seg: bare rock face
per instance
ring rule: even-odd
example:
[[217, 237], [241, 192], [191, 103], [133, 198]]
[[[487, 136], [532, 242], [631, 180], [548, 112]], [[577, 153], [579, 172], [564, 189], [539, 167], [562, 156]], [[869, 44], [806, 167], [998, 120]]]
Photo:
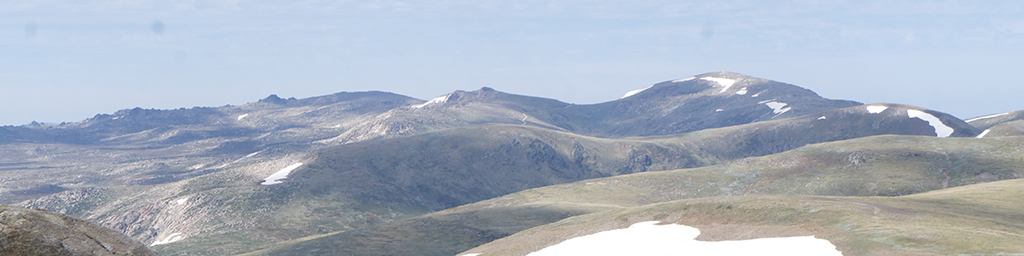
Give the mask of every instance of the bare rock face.
[[133, 255], [148, 256], [157, 254], [141, 243], [132, 239], [127, 236], [116, 231], [99, 226], [86, 221], [59, 214], [17, 207], [0, 205], [0, 255], [66, 255], [70, 256], [89, 255]]

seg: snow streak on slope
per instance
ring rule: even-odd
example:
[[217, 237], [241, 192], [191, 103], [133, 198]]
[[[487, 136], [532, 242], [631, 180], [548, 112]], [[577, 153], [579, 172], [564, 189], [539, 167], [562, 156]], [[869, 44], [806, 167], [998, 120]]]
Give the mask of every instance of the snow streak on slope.
[[244, 115], [239, 115], [237, 118], [237, 120], [241, 120], [250, 115], [248, 114], [242, 114]]
[[679, 79], [671, 81], [672, 82], [683, 82], [692, 80], [696, 78], [697, 77], [686, 77], [688, 78]]
[[954, 129], [948, 126], [943, 123], [936, 117], [932, 115], [922, 111], [916, 110], [907, 110], [909, 117], [913, 118], [917, 118], [928, 122], [932, 126], [933, 126], [938, 137], [943, 137], [941, 138], [949, 137], [954, 131]]
[[783, 255], [791, 256], [804, 255], [843, 255], [829, 241], [822, 239], [817, 239], [812, 236], [776, 238], [766, 238], [747, 240], [707, 242], [694, 240], [701, 234], [698, 229], [687, 226], [674, 224], [664, 225], [656, 225], [657, 221], [635, 223], [628, 228], [602, 232], [573, 238], [529, 254], [526, 256], [571, 255], [585, 255], [589, 256], [614, 255], [643, 255], [647, 256], [664, 255]]
[[1010, 112], [1006, 112], [1008, 113], [1003, 113], [985, 116], [973, 118], [965, 120], [963, 121], [967, 122], [971, 122], [983, 119], [993, 118], [995, 117], [1004, 116], [1010, 114]]
[[867, 106], [866, 108], [869, 113], [873, 114], [877, 114], [882, 112], [888, 108], [888, 106]]
[[425, 103], [411, 106], [411, 108], [416, 109], [422, 108], [429, 105], [434, 104], [438, 104], [446, 102], [451, 95], [452, 94], [446, 94], [448, 95], [441, 96], [430, 100]]
[[300, 167], [304, 163], [295, 163], [284, 168], [278, 171], [267, 177], [260, 185], [271, 185], [278, 184], [282, 183], [281, 180], [286, 179], [290, 172]]
[[987, 135], [990, 131], [990, 129], [987, 129], [983, 131], [983, 132], [976, 136], [976, 138], [982, 138]]
[[742, 89], [735, 93], [738, 95], [746, 95], [748, 92], [747, 87], [743, 87]]
[[643, 91], [649, 89], [653, 87], [653, 85], [640, 89], [634, 90], [628, 92], [623, 96], [620, 99], [628, 97], [634, 95]]
[[702, 80], [715, 82], [724, 87], [720, 92], [720, 93], [724, 92], [728, 89], [735, 83], [734, 79], [723, 78], [709, 77], [704, 77], [700, 79]]

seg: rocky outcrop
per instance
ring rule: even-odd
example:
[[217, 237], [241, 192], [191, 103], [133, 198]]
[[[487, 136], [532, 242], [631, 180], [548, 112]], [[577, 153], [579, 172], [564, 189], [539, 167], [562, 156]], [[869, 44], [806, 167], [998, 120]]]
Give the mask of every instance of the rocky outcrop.
[[99, 255], [158, 255], [143, 244], [115, 231], [85, 221], [60, 214], [11, 206], [0, 206], [0, 255]]

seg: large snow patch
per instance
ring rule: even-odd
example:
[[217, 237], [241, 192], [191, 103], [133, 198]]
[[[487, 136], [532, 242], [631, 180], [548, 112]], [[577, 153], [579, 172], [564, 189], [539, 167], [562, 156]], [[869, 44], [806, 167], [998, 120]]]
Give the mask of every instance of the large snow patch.
[[949, 137], [954, 131], [954, 129], [948, 126], [943, 123], [936, 117], [932, 115], [922, 111], [916, 110], [907, 110], [909, 118], [917, 118], [928, 122], [934, 129], [937, 136], [942, 138]]
[[284, 168], [278, 171], [267, 177], [260, 185], [269, 185], [280, 184], [282, 180], [286, 179], [289, 174], [294, 170], [301, 166], [304, 163], [295, 163]]
[[867, 106], [866, 108], [869, 113], [873, 114], [877, 114], [882, 112], [889, 108], [887, 107], [889, 106]]
[[429, 105], [434, 104], [438, 104], [446, 102], [451, 95], [452, 94], [446, 94], [448, 95], [441, 96], [430, 100], [422, 104], [419, 104], [411, 106], [411, 108], [416, 109], [422, 108]]
[[766, 101], [764, 104], [767, 106], [772, 109], [774, 114], [782, 114], [792, 109], [789, 107], [785, 107], [789, 104], [780, 102], [772, 101]]
[[748, 93], [747, 87], [743, 87], [744, 88], [740, 88], [742, 89], [738, 91], [735, 93], [738, 95], [744, 95]]
[[589, 256], [616, 255], [642, 255], [646, 256], [671, 255], [785, 255], [789, 256], [808, 255], [843, 255], [829, 241], [811, 236], [776, 238], [764, 238], [748, 240], [724, 241], [708, 242], [695, 240], [700, 233], [699, 229], [683, 225], [672, 224], [666, 225], [656, 225], [657, 221], [635, 223], [628, 228], [608, 231], [573, 238], [529, 254], [527, 256], [567, 255], [585, 255]]
[[730, 88], [736, 81], [737, 80], [725, 78], [709, 77], [704, 77], [700, 79], [702, 80], [715, 82], [724, 87], [720, 92], [720, 93], [724, 92]]

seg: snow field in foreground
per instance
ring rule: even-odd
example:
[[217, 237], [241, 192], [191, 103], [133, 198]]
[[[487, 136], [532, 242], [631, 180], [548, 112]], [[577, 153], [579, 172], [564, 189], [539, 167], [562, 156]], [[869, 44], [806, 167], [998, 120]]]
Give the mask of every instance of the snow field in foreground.
[[695, 240], [700, 233], [699, 229], [678, 224], [656, 225], [658, 221], [636, 223], [625, 229], [611, 230], [573, 238], [529, 254], [527, 256], [567, 255], [586, 255], [590, 256], [615, 255], [643, 255], [647, 256], [672, 255], [782, 255], [790, 256], [809, 255], [817, 256], [826, 255], [842, 255], [829, 241], [811, 236], [775, 238], [763, 238], [747, 240], [723, 241], [708, 242]]

